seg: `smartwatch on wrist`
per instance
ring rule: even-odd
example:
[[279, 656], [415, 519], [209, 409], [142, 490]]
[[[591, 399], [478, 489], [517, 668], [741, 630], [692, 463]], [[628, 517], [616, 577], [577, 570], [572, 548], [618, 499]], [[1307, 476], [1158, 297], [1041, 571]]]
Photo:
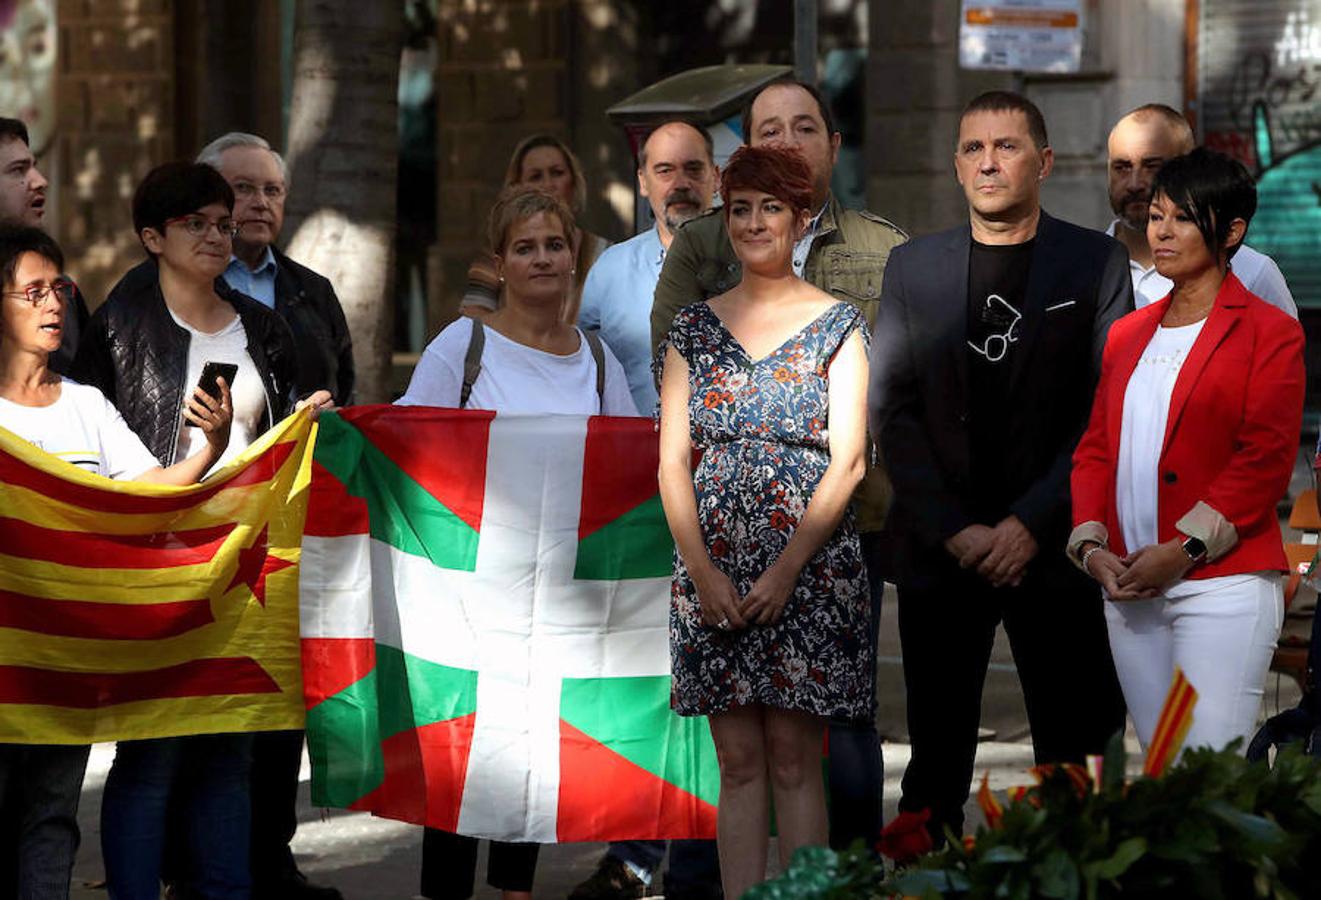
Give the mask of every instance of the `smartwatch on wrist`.
[[1196, 537], [1186, 536], [1182, 542], [1181, 546], [1183, 551], [1194, 565], [1201, 563], [1205, 561], [1208, 553], [1206, 545], [1203, 541]]

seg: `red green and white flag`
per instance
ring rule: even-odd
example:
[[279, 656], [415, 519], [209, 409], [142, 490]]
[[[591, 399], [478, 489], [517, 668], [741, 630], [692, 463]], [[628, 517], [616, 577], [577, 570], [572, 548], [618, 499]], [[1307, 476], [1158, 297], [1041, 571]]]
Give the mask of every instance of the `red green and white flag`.
[[313, 801], [482, 837], [541, 842], [714, 836], [718, 770], [706, 720], [679, 717], [670, 712], [668, 613], [673, 547], [657, 498], [657, 438], [650, 420], [574, 416], [506, 417], [487, 412], [395, 407], [357, 407], [321, 417], [302, 560], [301, 605], [308, 741], [313, 764]]

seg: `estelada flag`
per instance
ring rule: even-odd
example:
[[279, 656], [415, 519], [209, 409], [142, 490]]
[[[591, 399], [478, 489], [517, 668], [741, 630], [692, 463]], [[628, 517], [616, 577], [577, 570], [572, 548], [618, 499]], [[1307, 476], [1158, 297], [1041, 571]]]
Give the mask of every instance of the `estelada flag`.
[[473, 836], [540, 842], [714, 836], [719, 775], [707, 721], [676, 716], [670, 709], [669, 599], [674, 550], [657, 494], [658, 440], [650, 419], [564, 416], [508, 417], [487, 412], [395, 407], [356, 407], [320, 418], [301, 579], [307, 727], [314, 804], [358, 809]]
[[1193, 721], [1198, 694], [1195, 688], [1187, 679], [1181, 667], [1176, 666], [1170, 687], [1144, 760], [1143, 773], [1150, 777], [1159, 777], [1178, 756]]
[[310, 473], [311, 422], [306, 414], [291, 416], [202, 483], [184, 488], [108, 480], [46, 454], [0, 428], [0, 742], [68, 744], [181, 735], [298, 728], [302, 725], [297, 586], [300, 539]]

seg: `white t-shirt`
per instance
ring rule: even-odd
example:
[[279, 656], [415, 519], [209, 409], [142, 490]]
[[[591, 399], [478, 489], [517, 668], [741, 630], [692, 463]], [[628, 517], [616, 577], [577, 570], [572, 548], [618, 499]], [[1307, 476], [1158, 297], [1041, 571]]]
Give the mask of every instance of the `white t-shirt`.
[[119, 479], [132, 479], [160, 464], [98, 389], [64, 378], [61, 382], [59, 398], [53, 403], [43, 407], [23, 406], [0, 397], [0, 425], [42, 450], [91, 473]]
[[[1180, 370], [1205, 323], [1204, 319], [1193, 324], [1177, 327], [1159, 327], [1143, 352], [1126, 387], [1122, 419], [1116, 482], [1116, 506], [1125, 546], [1129, 553], [1158, 542], [1158, 517], [1159, 463], [1163, 447], [1172, 395]], [[1176, 599], [1235, 584], [1260, 576], [1254, 574], [1178, 580], [1165, 591], [1164, 597]]]
[[267, 400], [261, 377], [247, 350], [247, 335], [237, 314], [230, 323], [217, 332], [209, 334], [197, 330], [170, 312], [174, 321], [190, 335], [185, 392], [180, 412], [180, 427], [175, 461], [182, 461], [199, 451], [206, 443], [205, 433], [200, 428], [187, 426], [181, 413], [199, 380], [206, 361], [237, 364], [238, 368], [230, 388], [233, 417], [230, 439], [227, 448], [212, 468], [218, 468], [247, 448], [258, 435], [263, 414], [267, 411]]
[[[1230, 268], [1248, 291], [1297, 319], [1297, 308], [1283, 275], [1274, 260], [1245, 244], [1232, 256]], [[1144, 267], [1130, 259], [1130, 269], [1136, 308], [1140, 308], [1163, 299], [1173, 288], [1173, 282], [1161, 275], [1154, 266]], [[1119, 222], [1114, 219], [1105, 233], [1113, 237]]]
[[[563, 356], [529, 347], [511, 340], [487, 325], [480, 372], [473, 385], [467, 408], [493, 410], [507, 414], [552, 414], [638, 416], [623, 368], [608, 347], [603, 345], [605, 371], [603, 403], [598, 402], [596, 386], [596, 365], [584, 335], [579, 331], [579, 346], [573, 353]], [[443, 329], [427, 347], [412, 376], [409, 387], [396, 404], [458, 408], [463, 381], [464, 363], [472, 333], [472, 320], [464, 316]]]

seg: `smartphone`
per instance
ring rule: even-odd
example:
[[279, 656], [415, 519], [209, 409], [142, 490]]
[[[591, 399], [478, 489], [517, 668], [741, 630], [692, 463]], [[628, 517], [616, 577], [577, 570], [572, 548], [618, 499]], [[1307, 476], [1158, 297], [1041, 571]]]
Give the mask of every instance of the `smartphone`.
[[[216, 400], [221, 400], [221, 393], [218, 382], [218, 378], [223, 378], [232, 390], [233, 381], [237, 372], [238, 364], [208, 361], [204, 365], [198, 384], [201, 389]], [[189, 427], [196, 427], [192, 422], [185, 419], [185, 425]]]

